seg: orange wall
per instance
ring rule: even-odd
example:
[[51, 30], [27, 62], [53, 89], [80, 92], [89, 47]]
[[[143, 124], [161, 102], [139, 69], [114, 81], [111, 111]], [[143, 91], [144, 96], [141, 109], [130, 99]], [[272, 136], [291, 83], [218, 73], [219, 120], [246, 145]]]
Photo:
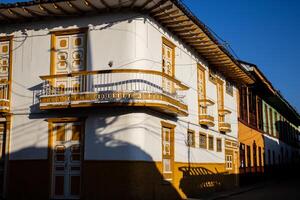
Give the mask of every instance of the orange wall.
[[[239, 121], [238, 126], [238, 138], [239, 142], [245, 144], [245, 149], [248, 144], [251, 148], [251, 160], [252, 166], [254, 162], [253, 161], [253, 144], [255, 140], [255, 142], [257, 146], [257, 163], [259, 163], [258, 147], [261, 147], [262, 151], [262, 163], [264, 166], [263, 159], [264, 145], [264, 141], [262, 133], [250, 127]], [[245, 152], [246, 161], [247, 163], [247, 152]]]

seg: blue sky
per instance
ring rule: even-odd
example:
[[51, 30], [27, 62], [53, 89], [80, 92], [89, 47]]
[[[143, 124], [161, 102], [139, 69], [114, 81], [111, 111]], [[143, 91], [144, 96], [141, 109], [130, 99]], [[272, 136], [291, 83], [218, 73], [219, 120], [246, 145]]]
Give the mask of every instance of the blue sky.
[[[300, 63], [297, 61], [300, 56], [300, 0], [182, 0], [199, 19], [207, 25], [223, 39], [229, 43], [234, 50], [240, 60], [241, 59], [256, 64], [273, 84], [287, 99], [300, 112], [300, 93], [299, 89], [300, 85]], [[10, 2], [14, 2], [14, 0], [0, 0], [0, 3]]]
[[198, 18], [216, 32], [221, 38], [229, 43], [240, 59], [256, 64], [277, 89], [283, 94], [290, 103], [300, 111], [300, 65], [299, 61], [300, 55], [300, 0], [182, 0]]

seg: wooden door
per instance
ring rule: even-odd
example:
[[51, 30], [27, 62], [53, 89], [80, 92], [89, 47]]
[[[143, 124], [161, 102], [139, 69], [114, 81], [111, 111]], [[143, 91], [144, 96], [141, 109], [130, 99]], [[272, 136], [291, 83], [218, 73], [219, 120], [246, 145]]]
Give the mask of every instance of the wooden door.
[[[86, 36], [83, 32], [78, 34], [56, 36], [54, 62], [54, 74], [67, 74], [73, 72], [77, 72], [85, 70], [86, 60]], [[80, 88], [83, 84], [83, 78], [79, 76], [68, 78], [61, 78], [56, 80], [55, 85], [61, 93], [65, 93], [66, 91], [73, 92], [79, 92]]]
[[174, 135], [173, 137], [174, 132], [173, 128], [163, 127], [162, 130], [162, 159], [163, 171], [163, 175], [165, 180], [172, 181], [173, 173], [174, 152]]
[[81, 150], [80, 139], [82, 135], [81, 130], [81, 125], [79, 122], [73, 123], [54, 123], [53, 141], [52, 172], [52, 197], [55, 199], [80, 199], [80, 183], [81, 178], [80, 174], [81, 170], [81, 157], [82, 159]]
[[[162, 70], [163, 74], [169, 75], [171, 77], [175, 76], [174, 75], [174, 48], [164, 43], [163, 42], [162, 53]], [[163, 83], [162, 81], [163, 90], [168, 93], [173, 94], [174, 92], [174, 85], [173, 83], [170, 79], [163, 77]]]
[[9, 77], [10, 56], [10, 41], [0, 41], [0, 99], [8, 99], [8, 85], [7, 85]]
[[199, 101], [202, 100], [199, 104], [199, 110], [200, 114], [206, 114], [207, 112], [207, 106], [205, 101], [206, 97], [205, 78], [205, 73], [204, 69], [203, 69], [198, 66], [198, 95], [198, 99]]

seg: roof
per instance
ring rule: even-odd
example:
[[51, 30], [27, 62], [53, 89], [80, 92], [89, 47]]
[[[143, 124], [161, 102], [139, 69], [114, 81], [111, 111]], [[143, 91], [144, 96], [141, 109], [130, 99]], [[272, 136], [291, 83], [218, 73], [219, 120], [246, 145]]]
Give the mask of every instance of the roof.
[[51, 18], [64, 18], [70, 16], [79, 16], [116, 11], [125, 10], [132, 10], [148, 14], [173, 33], [180, 39], [198, 52], [204, 59], [208, 61], [209, 65], [215, 68], [223, 74], [228, 79], [234, 82], [248, 84], [253, 84], [254, 81], [247, 71], [243, 69], [239, 62], [219, 42], [203, 23], [196, 17], [178, 0], [92, 0], [34, 0], [34, 1], [14, 3], [15, 4], [0, 4], [0, 26], [9, 23], [20, 23], [25, 21], [44, 20]]
[[300, 123], [300, 115], [298, 112], [283, 96], [272, 84], [261, 71], [258, 67], [257, 65], [247, 62], [239, 60], [240, 63], [243, 64], [248, 65], [247, 68], [252, 73], [256, 79], [255, 83], [259, 84], [263, 84], [269, 91], [272, 96], [268, 95], [268, 99], [272, 106], [276, 108], [276, 107], [288, 114], [288, 116], [287, 117], [292, 119], [299, 127]]

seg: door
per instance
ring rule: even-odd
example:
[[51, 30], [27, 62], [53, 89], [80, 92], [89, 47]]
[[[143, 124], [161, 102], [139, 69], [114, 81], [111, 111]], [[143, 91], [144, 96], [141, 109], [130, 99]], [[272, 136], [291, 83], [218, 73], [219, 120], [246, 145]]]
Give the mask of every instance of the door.
[[7, 150], [6, 143], [6, 124], [4, 123], [0, 123], [0, 196], [3, 197], [4, 193], [5, 174], [6, 154], [6, 148]]
[[80, 174], [81, 170], [81, 160], [82, 160], [80, 139], [82, 136], [81, 126], [80, 122], [76, 122], [72, 123], [55, 123], [53, 129], [54, 129], [53, 134], [52, 173], [52, 197], [56, 199], [80, 199], [80, 184], [81, 178]]
[[[86, 50], [86, 36], [84, 32], [79, 34], [65, 35], [54, 36], [56, 37], [55, 41], [54, 66], [54, 74], [67, 74], [73, 72], [77, 72], [85, 70]], [[64, 93], [67, 91], [79, 92], [81, 85], [82, 87], [83, 79], [81, 76], [74, 76], [76, 77], [62, 78], [56, 79], [55, 85], [58, 89], [59, 93]]]
[[0, 99], [8, 99], [8, 85], [7, 85], [9, 77], [10, 56], [10, 41], [0, 41]]
[[[174, 48], [167, 45], [168, 44], [163, 43], [162, 52], [162, 73], [168, 75], [172, 77], [174, 76]], [[166, 92], [172, 94], [174, 91], [174, 87], [173, 83], [170, 79], [163, 77], [162, 83], [163, 89]]]
[[205, 100], [206, 99], [205, 82], [205, 73], [204, 69], [203, 69], [198, 66], [197, 73], [198, 71], [198, 101], [200, 101], [199, 104], [199, 108], [200, 114], [204, 115], [207, 114], [207, 108]]
[[174, 152], [174, 138], [173, 136], [174, 132], [173, 128], [163, 127], [162, 130], [162, 155], [163, 173], [164, 179], [168, 181], [172, 181], [173, 173]]
[[[218, 110], [223, 110], [224, 108], [224, 95], [223, 82], [220, 80], [218, 80], [217, 83], [217, 96]], [[223, 112], [220, 116], [219, 114], [219, 122], [224, 122], [225, 120], [225, 116]]]

